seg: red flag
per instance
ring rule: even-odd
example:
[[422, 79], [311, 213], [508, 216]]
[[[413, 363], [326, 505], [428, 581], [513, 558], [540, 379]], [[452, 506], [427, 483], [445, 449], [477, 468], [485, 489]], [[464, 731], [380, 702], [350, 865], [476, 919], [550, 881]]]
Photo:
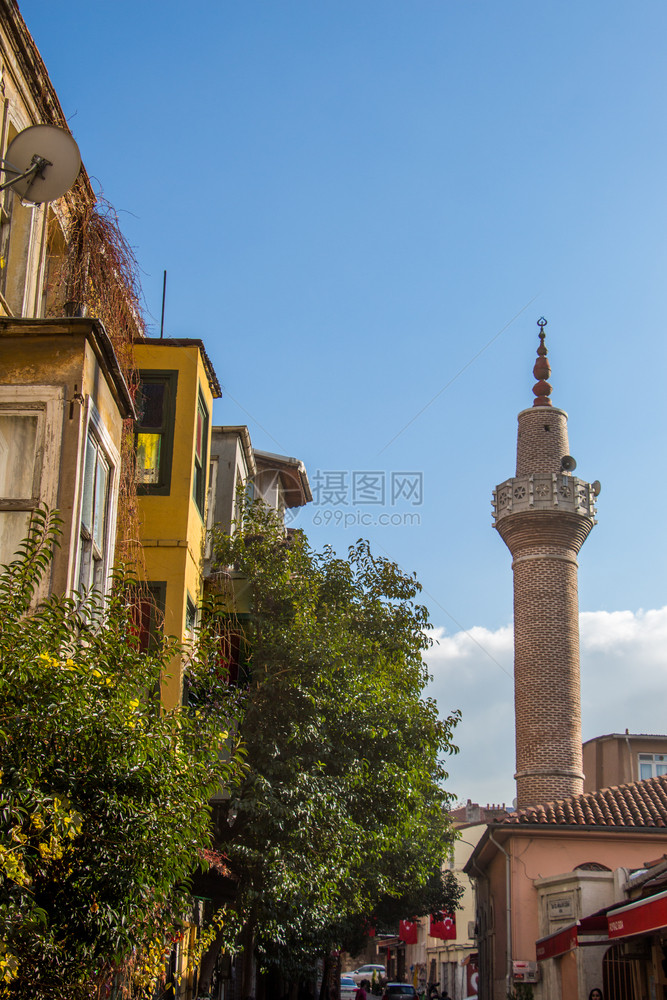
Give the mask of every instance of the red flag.
[[451, 940], [456, 939], [456, 923], [455, 914], [442, 911], [438, 919], [431, 915], [430, 922], [430, 936], [446, 940]]
[[415, 921], [405, 920], [401, 920], [399, 926], [399, 939], [403, 941], [406, 944], [416, 944], [418, 940], [418, 923]]

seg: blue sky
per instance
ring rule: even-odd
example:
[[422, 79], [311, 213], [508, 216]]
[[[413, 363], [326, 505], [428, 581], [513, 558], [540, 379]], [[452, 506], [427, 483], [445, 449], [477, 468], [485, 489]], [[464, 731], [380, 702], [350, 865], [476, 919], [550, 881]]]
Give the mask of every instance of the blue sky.
[[[225, 391], [213, 417], [218, 424], [248, 423], [255, 447], [303, 458], [310, 473], [345, 472], [345, 504], [310, 506], [295, 519], [318, 547], [329, 541], [340, 551], [362, 534], [421, 580], [441, 645], [433, 653], [434, 687], [444, 710], [463, 706], [462, 752], [451, 768], [457, 795], [512, 799], [511, 661], [495, 649], [512, 617], [510, 556], [491, 527], [490, 491], [513, 473], [517, 412], [530, 404], [538, 316], [547, 316], [554, 402], [569, 411], [571, 450], [583, 479], [600, 479], [599, 521], [580, 558], [580, 605], [604, 630], [615, 613], [628, 612], [641, 633], [647, 611], [667, 605], [664, 565], [667, 545], [661, 500], [666, 491], [664, 403], [667, 212], [665, 108], [667, 7], [661, 2], [540, 2], [476, 0], [214, 0], [46, 4], [41, 0], [20, 0], [21, 11], [40, 48], [91, 177], [116, 208], [142, 268], [147, 311], [158, 335], [163, 269], [168, 270], [166, 333], [203, 338]], [[589, 663], [584, 652], [584, 736], [628, 727], [664, 732], [664, 720], [632, 712], [621, 684], [608, 685], [599, 644]], [[358, 505], [351, 496], [354, 472], [382, 473], [388, 489], [395, 473], [421, 474], [424, 501]], [[652, 704], [667, 686], [664, 659], [647, 657], [644, 637], [624, 652], [630, 671], [639, 656], [652, 665], [641, 691]], [[479, 639], [468, 687], [446, 645], [472, 628]], [[489, 740], [491, 716], [507, 753], [480, 754], [480, 732]], [[375, 524], [382, 514], [411, 517], [404, 526]]]

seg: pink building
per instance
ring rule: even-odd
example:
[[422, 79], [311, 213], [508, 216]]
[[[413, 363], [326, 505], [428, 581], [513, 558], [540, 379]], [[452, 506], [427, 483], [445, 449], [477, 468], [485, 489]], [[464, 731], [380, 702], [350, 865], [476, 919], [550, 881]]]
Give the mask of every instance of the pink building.
[[587, 997], [593, 987], [603, 988], [605, 1000], [648, 1000], [649, 992], [628, 992], [626, 952], [610, 933], [607, 915], [598, 912], [628, 902], [633, 886], [633, 873], [645, 871], [651, 859], [660, 858], [667, 852], [667, 777], [659, 777], [530, 807], [506, 820], [489, 824], [466, 868], [477, 885], [477, 935], [481, 1000], [506, 1000], [507, 993], [523, 982], [533, 983], [534, 1000], [569, 1000]]

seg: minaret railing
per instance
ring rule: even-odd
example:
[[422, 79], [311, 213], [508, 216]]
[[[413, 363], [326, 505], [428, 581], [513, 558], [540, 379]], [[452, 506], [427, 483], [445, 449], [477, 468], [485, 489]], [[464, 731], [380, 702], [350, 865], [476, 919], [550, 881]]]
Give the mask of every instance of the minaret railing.
[[493, 511], [495, 524], [511, 514], [527, 511], [565, 511], [591, 518], [596, 523], [595, 493], [592, 485], [574, 476], [554, 473], [537, 473], [526, 476], [511, 478], [497, 486], [493, 493]]

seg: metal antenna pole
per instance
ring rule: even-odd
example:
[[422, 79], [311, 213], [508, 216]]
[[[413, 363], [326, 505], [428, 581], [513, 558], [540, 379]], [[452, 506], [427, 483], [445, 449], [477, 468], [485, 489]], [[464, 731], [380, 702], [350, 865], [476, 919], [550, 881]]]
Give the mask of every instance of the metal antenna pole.
[[163, 339], [164, 327], [165, 304], [166, 294], [167, 270], [166, 272], [166, 268], [163, 273], [163, 284], [162, 305], [161, 322], [160, 339]]

